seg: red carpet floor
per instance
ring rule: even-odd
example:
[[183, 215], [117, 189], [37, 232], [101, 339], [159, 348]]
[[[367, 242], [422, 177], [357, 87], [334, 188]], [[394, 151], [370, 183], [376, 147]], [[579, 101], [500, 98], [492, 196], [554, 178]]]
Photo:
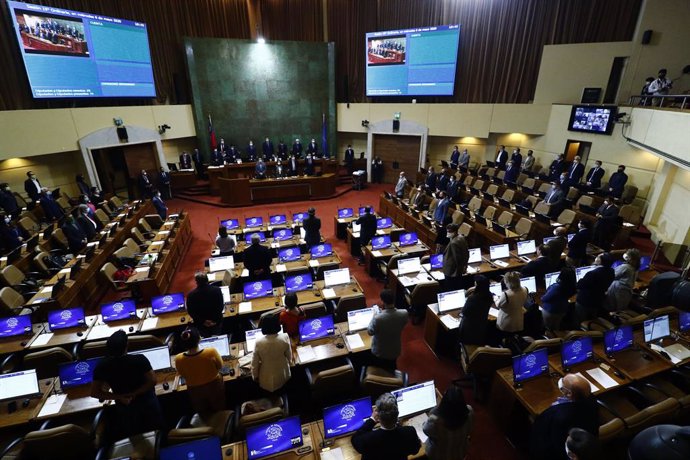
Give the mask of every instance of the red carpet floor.
[[[357, 207], [372, 204], [377, 211], [379, 196], [384, 189], [392, 186], [372, 185], [361, 191], [350, 191], [332, 200], [294, 202], [269, 205], [260, 205], [237, 209], [226, 209], [180, 199], [169, 200], [168, 205], [171, 213], [184, 209], [192, 218], [193, 241], [172, 283], [171, 291], [189, 292], [194, 286], [193, 276], [196, 270], [203, 269], [205, 259], [209, 257], [213, 237], [215, 237], [220, 220], [230, 218], [241, 218], [257, 215], [267, 218], [271, 214], [283, 213], [289, 216], [294, 212], [303, 211], [313, 205], [322, 222], [322, 236], [332, 243], [335, 250], [362, 286], [369, 305], [376, 303], [383, 284], [371, 278], [349, 253], [346, 242], [336, 239], [333, 218], [340, 207]], [[423, 326], [415, 326], [410, 323], [403, 332], [403, 352], [398, 361], [398, 366], [409, 374], [410, 383], [433, 379], [442, 391], [455, 379], [462, 375], [459, 364], [449, 359], [438, 359], [423, 340]], [[470, 390], [465, 395], [475, 409], [475, 421], [469, 458], [475, 460], [520, 459], [525, 456], [513, 448], [491, 418], [484, 405], [473, 402]]]

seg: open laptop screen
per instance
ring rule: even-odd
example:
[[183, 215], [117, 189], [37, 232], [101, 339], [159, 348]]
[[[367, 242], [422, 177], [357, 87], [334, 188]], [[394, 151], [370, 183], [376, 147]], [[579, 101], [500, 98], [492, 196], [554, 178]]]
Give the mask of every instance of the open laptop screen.
[[632, 326], [622, 326], [617, 328], [605, 331], [604, 334], [604, 341], [605, 351], [608, 355], [632, 347], [633, 343], [633, 331]]
[[551, 284], [555, 283], [558, 279], [560, 272], [554, 272], [550, 273], [545, 274], [545, 286], [547, 290]]
[[419, 384], [406, 387], [392, 392], [393, 396], [395, 396], [398, 404], [399, 418], [403, 418], [426, 411], [436, 406], [436, 392], [433, 379]]
[[341, 404], [328, 407], [323, 410], [324, 436], [327, 439], [347, 434], [358, 430], [372, 414], [372, 408], [371, 397], [367, 397]]
[[489, 246], [490, 252], [490, 259], [493, 260], [507, 258], [510, 256], [509, 251], [509, 244], [502, 244], [500, 245]]
[[280, 262], [290, 262], [298, 260], [301, 258], [301, 253], [299, 247], [294, 246], [285, 248], [278, 250], [278, 257]]
[[531, 293], [536, 293], [537, 289], [536, 288], [536, 279], [533, 275], [529, 277], [521, 278], [520, 280], [521, 286], [527, 288], [528, 292]]
[[398, 260], [398, 274], [402, 275], [410, 273], [418, 273], [421, 269], [421, 262], [419, 257], [415, 257], [417, 258], [401, 259]]
[[400, 235], [399, 241], [399, 245], [402, 246], [410, 246], [414, 245], [418, 243], [418, 237], [417, 233], [413, 232], [408, 232], [410, 233], [404, 233]]
[[221, 225], [225, 227], [226, 229], [230, 230], [239, 228], [240, 224], [238, 219], [229, 219], [221, 221]]
[[58, 310], [48, 312], [48, 322], [51, 331], [81, 326], [84, 326], [85, 322], [85, 316], [83, 308], [79, 307], [75, 308]]
[[442, 292], [437, 294], [437, 298], [438, 302], [439, 312], [444, 312], [459, 309], [463, 307], [466, 299], [465, 294], [465, 290], [454, 290], [456, 291]]
[[260, 242], [265, 242], [266, 238], [263, 232], [255, 232], [251, 233], [247, 233], [245, 236], [245, 242], [250, 245], [253, 235], [258, 235], [259, 237]]
[[348, 311], [347, 316], [348, 324], [348, 328], [349, 332], [354, 332], [362, 330], [367, 329], [374, 315], [374, 308], [366, 308], [363, 309]]
[[291, 229], [277, 229], [273, 231], [273, 237], [275, 241], [282, 241], [290, 239], [293, 237], [293, 233]]
[[221, 336], [213, 336], [206, 338], [200, 340], [199, 345], [200, 349], [212, 348], [216, 349], [221, 356], [230, 356], [230, 348], [228, 338], [225, 334]]
[[215, 257], [209, 258], [209, 272], [215, 272], [234, 269], [234, 258], [231, 254], [230, 256]]
[[294, 448], [302, 445], [303, 443], [301, 426], [299, 416], [294, 416], [274, 422], [260, 425], [246, 429], [246, 438], [248, 457], [249, 460], [253, 460], [277, 454]]
[[333, 317], [332, 315], [327, 315], [316, 318], [303, 320], [299, 322], [299, 327], [300, 341], [302, 343], [322, 338], [327, 336], [334, 335], [335, 331]]
[[132, 300], [124, 300], [120, 301], [101, 305], [101, 315], [104, 322], [109, 322], [136, 318], [136, 303]]
[[[366, 214], [366, 210], [367, 206], [362, 206], [358, 208], [358, 215], [361, 216], [365, 214]], [[371, 208], [371, 214], [374, 214], [374, 210], [373, 207], [369, 207]]]
[[470, 249], [469, 250], [469, 255], [468, 264], [479, 263], [482, 261], [481, 248], [472, 248]]
[[305, 290], [312, 289], [313, 285], [313, 279], [311, 273], [300, 274], [286, 277], [285, 286], [287, 292], [296, 292]]
[[682, 332], [687, 332], [690, 328], [690, 312], [682, 311], [679, 314], [679, 330]]
[[148, 359], [154, 371], [171, 368], [171, 357], [169, 348], [166, 345], [161, 347], [157, 347], [144, 350], [134, 351], [130, 352], [130, 354], [143, 355]]
[[528, 255], [536, 253], [536, 249], [535, 240], [529, 240], [525, 241], [517, 241], [516, 246], [517, 244], [517, 252], [518, 256]]
[[245, 283], [243, 288], [244, 296], [245, 300], [250, 300], [256, 298], [267, 297], [273, 295], [273, 289], [271, 280], [262, 280], [258, 281], [250, 282]]
[[313, 246], [312, 246], [310, 250], [311, 258], [318, 258], [330, 256], [333, 254], [332, 245], [329, 243], [325, 243]]
[[346, 284], [350, 282], [350, 275], [349, 268], [343, 268], [339, 269], [324, 271], [324, 281], [325, 287], [330, 287], [338, 285]]
[[665, 315], [650, 319], [644, 321], [644, 338], [645, 342], [650, 342], [670, 336], [670, 324], [669, 315]]
[[580, 267], [576, 268], [576, 277], [577, 281], [579, 281], [589, 272], [599, 267], [595, 265], [591, 265], [591, 266]]
[[0, 338], [4, 338], [11, 337], [32, 332], [31, 315], [21, 315], [19, 316], [13, 316], [4, 318], [0, 318]]
[[386, 229], [392, 227], [392, 219], [390, 218], [380, 218], [378, 219], [377, 220], [377, 229]]
[[152, 297], [152, 314], [157, 315], [185, 310], [185, 303], [184, 294], [180, 292], [180, 293], [167, 294], [159, 296]]
[[378, 250], [387, 248], [391, 246], [391, 239], [390, 235], [381, 235], [383, 236], [378, 236], [374, 237], [371, 241], [373, 250]]
[[254, 351], [255, 347], [256, 340], [264, 336], [261, 329], [255, 329], [253, 330], [248, 330], [245, 332], [246, 342], [247, 353], [251, 353]]
[[286, 215], [282, 214], [278, 214], [280, 215], [275, 215], [269, 216], [269, 224], [272, 225], [283, 225], [287, 223], [287, 220]]
[[102, 358], [93, 358], [88, 360], [59, 364], [58, 369], [61, 387], [63, 390], [78, 386], [89, 384], [92, 383], [94, 370]]
[[307, 218], [308, 214], [307, 212], [299, 212], [293, 214], [293, 220], [294, 222], [299, 223], [303, 222], [303, 220]]
[[580, 337], [575, 339], [567, 341], [562, 344], [561, 352], [562, 364], [564, 368], [568, 368], [592, 358], [593, 354], [593, 346], [591, 337]]
[[245, 219], [245, 226], [248, 228], [252, 228], [259, 227], [263, 225], [263, 218], [261, 217], [250, 217]]
[[223, 454], [219, 437], [209, 437], [171, 446], [160, 449], [159, 458], [161, 460], [223, 460]]
[[443, 266], [443, 254], [435, 254], [430, 256], [430, 268], [433, 270], [441, 269]]
[[338, 209], [338, 218], [349, 218], [354, 216], [353, 208], [340, 208], [342, 209]]
[[517, 383], [522, 382], [528, 379], [533, 378], [548, 372], [548, 350], [544, 348], [533, 351], [535, 352], [528, 353], [513, 357], [513, 372], [514, 382]]
[[28, 370], [5, 374], [0, 374], [0, 400], [9, 400], [28, 396], [40, 394], [36, 371], [35, 369]]

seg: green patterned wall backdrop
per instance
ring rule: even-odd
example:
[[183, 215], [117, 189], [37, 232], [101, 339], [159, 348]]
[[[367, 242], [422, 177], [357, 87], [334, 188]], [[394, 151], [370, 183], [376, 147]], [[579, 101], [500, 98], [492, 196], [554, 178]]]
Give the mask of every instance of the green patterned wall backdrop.
[[217, 140], [224, 138], [227, 145], [235, 144], [243, 153], [249, 140], [253, 140], [258, 150], [265, 137], [270, 137], [276, 147], [281, 138], [290, 148], [295, 138], [299, 137], [304, 147], [313, 137], [322, 149], [322, 113], [327, 116], [329, 150], [333, 156], [336, 143], [335, 66], [334, 43], [278, 41], [261, 44], [247, 40], [203, 38], [185, 38], [184, 43], [193, 101], [193, 107], [199, 148], [208, 161], [210, 151], [207, 116], [211, 114]]

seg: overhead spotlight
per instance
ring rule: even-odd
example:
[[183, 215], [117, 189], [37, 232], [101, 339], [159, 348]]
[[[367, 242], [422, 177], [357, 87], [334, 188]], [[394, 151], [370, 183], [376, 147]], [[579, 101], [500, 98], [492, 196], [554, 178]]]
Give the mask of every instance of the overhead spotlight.
[[363, 127], [368, 128], [369, 124], [369, 121], [365, 119], [366, 120], [362, 120], [361, 125]]
[[265, 44], [266, 42], [265, 38], [261, 37], [259, 37], [257, 41], [258, 44]]

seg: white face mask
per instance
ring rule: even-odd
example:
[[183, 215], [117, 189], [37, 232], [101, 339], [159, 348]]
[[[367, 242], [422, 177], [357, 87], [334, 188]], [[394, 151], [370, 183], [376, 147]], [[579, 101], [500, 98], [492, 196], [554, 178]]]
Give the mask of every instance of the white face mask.
[[6, 224], [9, 224], [11, 220], [10, 217], [5, 217], [5, 219], [4, 220]]
[[455, 234], [450, 232], [447, 232], [447, 236], [449, 239], [453, 239], [455, 236]]

